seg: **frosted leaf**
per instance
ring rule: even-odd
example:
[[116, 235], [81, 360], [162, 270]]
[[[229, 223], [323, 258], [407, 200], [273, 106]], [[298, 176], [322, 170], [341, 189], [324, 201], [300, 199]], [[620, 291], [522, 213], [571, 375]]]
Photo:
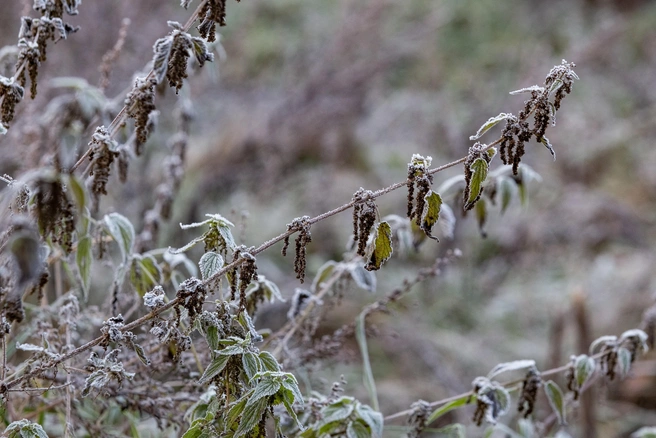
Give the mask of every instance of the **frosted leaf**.
[[529, 93], [535, 91], [541, 93], [544, 91], [544, 87], [538, 86], [539, 85], [534, 85], [532, 86], [523, 88], [518, 90], [512, 91], [508, 94], [515, 95], [516, 95], [524, 93]]

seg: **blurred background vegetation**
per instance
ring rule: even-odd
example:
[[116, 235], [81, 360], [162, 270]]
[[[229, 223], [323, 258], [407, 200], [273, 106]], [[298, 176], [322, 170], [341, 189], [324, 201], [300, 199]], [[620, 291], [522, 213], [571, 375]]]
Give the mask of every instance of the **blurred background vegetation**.
[[[376, 332], [369, 342], [383, 413], [388, 414], [405, 409], [418, 398], [432, 401], [469, 390], [472, 380], [500, 362], [533, 357], [541, 369], [563, 364], [597, 336], [622, 332], [640, 325], [643, 312], [654, 303], [656, 252], [656, 50], [656, 2], [636, 0], [404, 0], [249, 0], [228, 4], [227, 27], [222, 29], [223, 58], [191, 78], [181, 97], [192, 102], [195, 114], [183, 188], [175, 203], [174, 217], [161, 234], [160, 246], [181, 246], [192, 237], [176, 225], [202, 220], [204, 213], [220, 213], [236, 223], [245, 245], [255, 245], [279, 233], [295, 216], [315, 215], [347, 202], [358, 188], [376, 189], [404, 179], [411, 154], [432, 155], [434, 167], [466, 155], [470, 137], [489, 116], [521, 109], [524, 100], [507, 92], [542, 82], [549, 69], [564, 59], [576, 63], [579, 77], [549, 136], [559, 158], [554, 163], [547, 149], [532, 142], [524, 160], [543, 177], [529, 187], [529, 202], [522, 206], [517, 199], [502, 216], [496, 206], [486, 226], [487, 238], [481, 237], [474, 217], [462, 218], [454, 201], [458, 221], [454, 240], [424, 243], [416, 253], [394, 258], [379, 272], [377, 296], [383, 296], [450, 248], [459, 248], [464, 256], [439, 277], [423, 283], [390, 314], [376, 317]], [[107, 93], [121, 100], [151, 55], [154, 41], [168, 32], [166, 20], [186, 21], [189, 14], [174, 0], [118, 0], [110, 2], [85, 2], [71, 22], [82, 26], [78, 33], [50, 48], [36, 100], [20, 104], [12, 133], [1, 140], [0, 173], [15, 174], [37, 162], [40, 154], [20, 141], [31, 120], [51, 98], [67, 90], [48, 88], [46, 80], [61, 76], [77, 76], [97, 85], [102, 55], [112, 48], [124, 16], [132, 20], [125, 46], [114, 67]], [[629, 380], [597, 388], [594, 418], [598, 437], [627, 436], [639, 426], [656, 423], [656, 356], [645, 357]], [[127, 184], [114, 183], [100, 210], [122, 212], [138, 225], [153, 202], [153, 190], [162, 179], [163, 144], [175, 129], [172, 114], [176, 98], [170, 91], [163, 99], [160, 128], [148, 142], [146, 155], [133, 162]], [[351, 231], [349, 213], [313, 226], [308, 265], [309, 276], [328, 259], [340, 260]], [[324, 391], [342, 373], [348, 380], [347, 392], [367, 402], [356, 343], [329, 367], [305, 370], [306, 383]], [[288, 298], [299, 285], [293, 274], [292, 260], [282, 258], [276, 248], [259, 257], [260, 273], [277, 282]], [[354, 288], [331, 314], [320, 335], [350, 321], [372, 297]], [[0, 21], [0, 47], [15, 43], [23, 4], [17, 1], [4, 3]], [[405, 193], [396, 192], [379, 199], [380, 214], [405, 214]], [[259, 318], [260, 325], [279, 326], [285, 319], [284, 305]], [[469, 423], [470, 410], [462, 410], [444, 421]], [[436, 175], [436, 184], [463, 171], [458, 167]], [[547, 417], [549, 407], [543, 399], [538, 415]], [[571, 434], [583, 436], [574, 418]]]

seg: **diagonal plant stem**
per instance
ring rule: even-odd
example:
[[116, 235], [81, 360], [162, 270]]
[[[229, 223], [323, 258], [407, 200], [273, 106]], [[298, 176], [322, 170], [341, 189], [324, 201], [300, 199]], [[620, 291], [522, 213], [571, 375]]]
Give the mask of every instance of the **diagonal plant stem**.
[[[0, 394], [49, 369], [100, 344], [107, 339], [104, 334], [63, 355], [12, 380], [0, 382]], [[168, 303], [156, 309], [121, 328], [121, 332], [131, 331], [145, 324], [162, 313], [182, 303], [184, 298], [177, 297]], [[242, 264], [246, 260], [243, 256], [225, 266], [203, 282], [204, 286], [213, 283], [226, 273]], [[263, 243], [258, 247], [249, 252], [252, 256], [258, 254], [295, 233], [295, 230], [289, 230]], [[307, 220], [310, 224], [314, 224], [349, 209], [355, 205], [355, 201], [351, 201], [341, 206]], [[371, 195], [372, 199], [377, 198], [407, 185], [407, 179], [376, 191]], [[430, 170], [429, 173], [434, 174], [465, 162], [466, 156], [459, 159]]]
[[[429, 404], [430, 408], [435, 408], [466, 397], [475, 395], [474, 391], [470, 391], [465, 393], [460, 394], [432, 402]], [[541, 372], [540, 373], [540, 377], [546, 377], [556, 375], [568, 370], [571, 364], [567, 364]], [[412, 409], [408, 409], [384, 417], [384, 420], [387, 421], [408, 416], [414, 412]], [[507, 388], [512, 387], [521, 383], [525, 380], [523, 377], [522, 379], [518, 379], [504, 383], [503, 386]], [[595, 359], [601, 358], [606, 352], [601, 352], [594, 355], [591, 355], [590, 358]], [[581, 392], [589, 387], [591, 385], [586, 385], [586, 387], [582, 388]]]

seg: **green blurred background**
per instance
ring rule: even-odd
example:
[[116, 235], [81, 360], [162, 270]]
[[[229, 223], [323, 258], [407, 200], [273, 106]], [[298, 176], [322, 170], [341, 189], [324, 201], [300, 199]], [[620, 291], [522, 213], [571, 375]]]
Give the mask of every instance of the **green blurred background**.
[[[375, 317], [377, 332], [369, 342], [383, 412], [391, 415], [420, 398], [430, 401], [467, 391], [473, 379], [500, 362], [533, 357], [541, 370], [565, 363], [591, 339], [640, 326], [643, 312], [654, 303], [656, 215], [656, 2], [630, 0], [477, 0], [246, 0], [228, 3], [227, 27], [221, 29], [222, 59], [192, 76], [181, 97], [191, 101], [195, 113], [183, 187], [176, 201], [174, 218], [163, 230], [159, 246], [180, 246], [192, 237], [176, 225], [202, 220], [204, 213], [220, 213], [236, 223], [241, 242], [252, 246], [280, 233], [295, 216], [315, 215], [347, 202], [358, 188], [376, 189], [404, 179], [411, 154], [431, 155], [435, 166], [463, 157], [471, 143], [468, 139], [490, 115], [521, 110], [524, 98], [507, 92], [542, 82], [549, 70], [563, 59], [575, 63], [579, 78], [548, 134], [558, 156], [555, 163], [546, 148], [531, 142], [524, 160], [543, 177], [529, 187], [529, 202], [523, 206], [516, 200], [503, 215], [494, 207], [482, 239], [474, 217], [462, 218], [458, 211], [455, 239], [424, 243], [416, 253], [392, 259], [379, 273], [376, 297], [356, 289], [348, 290], [342, 306], [331, 311], [321, 334], [352, 320], [363, 305], [385, 294], [450, 248], [459, 248], [464, 256], [436, 278], [419, 285], [391, 314]], [[20, 130], [60, 89], [48, 89], [49, 78], [77, 75], [96, 85], [102, 56], [114, 45], [123, 17], [132, 20], [125, 46], [113, 69], [108, 95], [121, 97], [151, 56], [154, 41], [168, 32], [166, 20], [185, 21], [190, 14], [172, 0], [118, 0], [109, 2], [84, 2], [71, 22], [82, 27], [79, 32], [53, 46], [40, 74], [40, 94], [34, 102], [21, 105], [14, 125]], [[595, 415], [598, 437], [627, 436], [640, 425], [656, 425], [656, 356], [646, 356], [625, 383], [599, 386]], [[172, 115], [176, 95], [159, 96], [162, 125], [148, 143], [146, 155], [132, 164], [127, 184], [114, 183], [100, 210], [126, 213], [140, 229], [143, 212], [153, 205], [152, 191], [162, 179], [163, 144], [175, 129]], [[350, 215], [346, 213], [313, 226], [308, 265], [310, 277], [327, 259], [341, 260], [351, 231]], [[349, 381], [346, 392], [367, 400], [356, 346], [326, 367], [304, 371], [314, 388], [324, 390], [343, 372]], [[300, 285], [293, 275], [292, 260], [280, 257], [278, 245], [259, 257], [260, 273], [277, 282], [287, 297]], [[35, 156], [9, 136], [1, 140], [0, 173], [17, 173], [35, 163]], [[0, 16], [0, 46], [15, 44], [22, 3], [7, 1]], [[405, 214], [405, 193], [398, 191], [379, 199], [380, 214]], [[282, 306], [269, 309], [259, 323], [280, 324], [287, 310]], [[462, 409], [445, 421], [470, 423], [471, 411]], [[463, 171], [459, 166], [436, 176], [436, 184]], [[547, 417], [549, 407], [542, 399], [537, 415]], [[584, 436], [573, 417], [572, 436]]]

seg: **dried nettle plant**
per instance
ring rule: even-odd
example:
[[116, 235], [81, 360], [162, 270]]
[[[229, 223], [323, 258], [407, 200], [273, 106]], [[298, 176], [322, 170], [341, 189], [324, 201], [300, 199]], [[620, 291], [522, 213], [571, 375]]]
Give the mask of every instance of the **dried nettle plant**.
[[[574, 356], [566, 366], [540, 372], [532, 359], [499, 364], [487, 376], [474, 378], [471, 392], [444, 400], [414, 403], [411, 409], [384, 417], [380, 410], [367, 347], [367, 319], [404, 298], [418, 282], [437, 276], [462, 254], [451, 250], [387, 295], [365, 307], [356, 320], [320, 337], [315, 334], [328, 309], [337, 306], [351, 284], [368, 291], [377, 290], [376, 273], [393, 255], [415, 250], [427, 236], [432, 239], [436, 223], [445, 238], [452, 236], [456, 209], [475, 210], [482, 231], [488, 214], [487, 203], [499, 201], [503, 211], [514, 195], [525, 196], [526, 183], [537, 174], [520, 162], [532, 137], [556, 155], [545, 134], [576, 78], [573, 64], [564, 61], [550, 71], [543, 84], [516, 91], [530, 95], [518, 115], [503, 113], [489, 119], [471, 139], [476, 142], [464, 158], [433, 168], [431, 157], [412, 155], [406, 180], [375, 191], [360, 188], [346, 204], [314, 217], [300, 216], [288, 223], [284, 232], [254, 248], [238, 244], [232, 233], [233, 223], [219, 214], [206, 214], [207, 220], [182, 226], [200, 233], [180, 249], [156, 248], [161, 222], [168, 219], [182, 180], [192, 112], [183, 92], [178, 98], [178, 131], [169, 141], [163, 182], [156, 189], [155, 204], [146, 212], [141, 232], [119, 211], [99, 216], [101, 198], [112, 190], [112, 178], [126, 181], [129, 162], [141, 156], [157, 124], [157, 88], [167, 84], [178, 94], [189, 79], [190, 61], [200, 67], [214, 59], [208, 43], [216, 40], [216, 25], [225, 25], [226, 0], [202, 0], [185, 25], [169, 21], [170, 33], [155, 42], [150, 72], [138, 76], [119, 111], [104, 94], [106, 83], [97, 89], [82, 80], [59, 85], [74, 88], [76, 96], [53, 101], [34, 126], [49, 140], [37, 146], [44, 156], [39, 166], [14, 176], [2, 175], [0, 254], [0, 332], [1, 361], [0, 391], [4, 436], [76, 436], [133, 436], [152, 418], [162, 435], [260, 437], [275, 429], [275, 436], [318, 437], [325, 436], [382, 437], [385, 422], [407, 416], [406, 436], [417, 436], [428, 426], [451, 410], [470, 404], [475, 405], [474, 424], [494, 423], [509, 410], [513, 391], [519, 390], [518, 408], [530, 427], [538, 427], [547, 435], [558, 426], [534, 416], [539, 391], [545, 391], [561, 426], [581, 393], [595, 381], [627, 375], [638, 354], [647, 350], [647, 334], [638, 329], [594, 341], [590, 355]], [[307, 274], [307, 247], [312, 241], [310, 228], [328, 217], [353, 209], [353, 239], [343, 260], [326, 262], [316, 273], [309, 289], [296, 289], [285, 326], [272, 333], [253, 324], [263, 305], [284, 299], [279, 287], [259, 272], [258, 255], [281, 241], [284, 255], [295, 233], [294, 273], [302, 284]], [[2, 135], [7, 133], [30, 76], [32, 98], [36, 94], [38, 66], [46, 60], [47, 41], [67, 38], [76, 29], [63, 22], [63, 14], [77, 14], [80, 0], [35, 0], [36, 18], [24, 17], [15, 52], [14, 76], [0, 76]], [[338, 354], [354, 336], [361, 351], [369, 399], [367, 403], [343, 394], [343, 383], [335, 384], [329, 394], [303, 393], [294, 372]], [[380, 215], [375, 199], [405, 186], [408, 190], [407, 217]], [[88, 149], [66, 165], [64, 134], [76, 133], [78, 142], [87, 134]], [[464, 173], [434, 188], [434, 174], [463, 163]], [[93, 264], [111, 266], [114, 276], [109, 285], [92, 278]], [[499, 139], [482, 144], [481, 137], [496, 124], [506, 121]], [[566, 396], [555, 382], [544, 378], [564, 374], [571, 396]], [[185, 253], [202, 242], [204, 251], [197, 266]], [[523, 370], [523, 379], [501, 383], [499, 374]], [[103, 307], [87, 305], [89, 297], [105, 293], [107, 300]], [[126, 36], [124, 29], [107, 63], [116, 58]], [[497, 150], [505, 167], [489, 171]], [[462, 203], [446, 204], [453, 194], [461, 195]], [[43, 289], [54, 283], [54, 299]], [[450, 431], [462, 430], [462, 425], [451, 425]], [[195, 24], [200, 36], [189, 33]], [[104, 82], [110, 67], [104, 66]]]

